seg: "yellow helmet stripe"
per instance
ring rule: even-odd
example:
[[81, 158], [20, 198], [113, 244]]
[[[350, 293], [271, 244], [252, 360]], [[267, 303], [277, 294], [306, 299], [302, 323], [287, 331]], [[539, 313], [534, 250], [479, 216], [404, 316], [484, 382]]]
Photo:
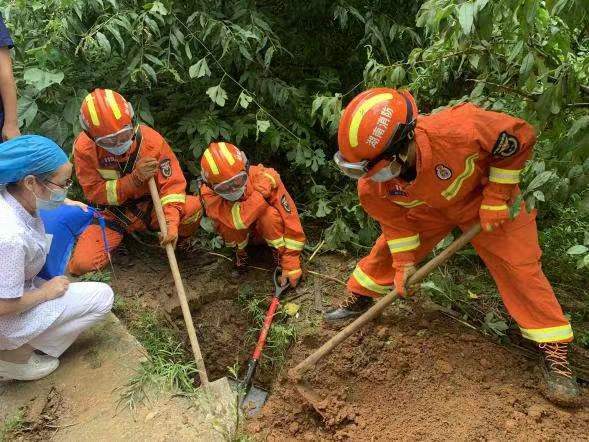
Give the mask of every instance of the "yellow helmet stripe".
[[204, 153], [204, 156], [211, 170], [214, 175], [219, 175], [219, 170], [217, 165], [209, 149], [207, 148]]
[[349, 141], [352, 148], [357, 147], [358, 145], [358, 133], [360, 125], [365, 114], [372, 108], [376, 105], [384, 101], [392, 99], [393, 95], [390, 93], [382, 93], [370, 98], [360, 105], [353, 115], [350, 126], [349, 137]]
[[90, 114], [92, 124], [96, 127], [100, 127], [100, 122], [96, 109], [94, 102], [93, 96], [90, 94], [88, 94], [85, 99], [86, 104], [89, 112]]
[[122, 115], [121, 111], [116, 101], [112, 90], [107, 89], [106, 91], [105, 89], [106, 100], [112, 111], [116, 119], [117, 120], [121, 119]]
[[231, 166], [235, 163], [235, 159], [224, 142], [218, 142], [221, 152]]

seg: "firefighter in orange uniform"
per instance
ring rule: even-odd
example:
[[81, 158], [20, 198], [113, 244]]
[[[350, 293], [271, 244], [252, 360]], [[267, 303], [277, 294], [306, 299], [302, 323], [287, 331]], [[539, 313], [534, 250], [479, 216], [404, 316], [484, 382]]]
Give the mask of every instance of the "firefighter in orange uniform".
[[418, 116], [416, 103], [409, 92], [378, 87], [361, 93], [346, 108], [340, 121], [338, 136], [339, 150], [333, 158], [343, 173], [358, 180], [359, 200], [368, 214], [380, 223], [382, 232], [368, 256], [359, 262], [348, 282], [349, 296], [343, 303], [326, 314], [326, 319], [332, 321], [358, 315], [371, 305], [373, 297], [381, 296], [394, 287], [401, 296], [406, 294], [405, 283], [419, 262], [457, 225], [464, 231], [480, 220], [483, 230], [471, 243], [493, 276], [507, 310], [519, 325], [522, 335], [538, 344], [543, 356], [541, 361], [545, 391], [552, 400], [565, 403], [575, 402], [580, 394], [568, 362], [568, 344], [573, 338], [573, 332], [541, 268], [535, 213], [527, 213], [524, 206], [515, 218], [511, 220], [509, 208], [519, 191], [520, 173], [536, 141], [534, 129], [525, 121], [505, 114], [487, 111], [470, 104], [461, 104], [428, 116]]
[[[163, 137], [153, 129], [144, 125], [134, 126], [134, 115], [132, 106], [119, 94], [107, 89], [96, 89], [86, 97], [81, 106], [80, 121], [83, 131], [74, 142], [74, 160], [77, 178], [88, 201], [104, 211], [107, 226], [106, 233], [109, 252], [119, 247], [125, 233], [150, 229], [159, 230], [148, 186], [149, 179], [154, 177], [160, 194], [168, 229], [167, 237], [161, 239], [162, 245], [170, 243], [175, 245], [179, 237], [191, 236], [197, 230], [200, 217], [200, 200], [195, 196], [186, 196], [186, 181], [176, 157]], [[94, 223], [80, 236], [69, 264], [70, 273], [78, 275], [103, 268], [108, 262], [109, 255], [104, 244], [100, 227]]]
[[300, 255], [304, 247], [305, 237], [295, 204], [275, 170], [261, 165], [249, 166], [245, 153], [232, 144], [221, 142], [212, 142], [205, 151], [200, 161], [203, 184], [199, 190], [203, 199], [204, 215], [213, 221], [216, 230], [228, 245], [236, 248], [235, 266], [238, 272], [242, 272], [245, 268], [247, 261], [246, 247], [249, 241], [264, 241], [275, 250], [278, 262], [282, 270], [281, 280], [284, 284], [287, 279], [292, 287], [296, 286], [302, 275]]

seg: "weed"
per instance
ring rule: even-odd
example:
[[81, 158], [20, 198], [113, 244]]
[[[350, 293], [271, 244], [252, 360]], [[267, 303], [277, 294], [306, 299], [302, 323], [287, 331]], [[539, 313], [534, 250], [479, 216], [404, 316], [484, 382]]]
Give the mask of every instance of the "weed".
[[129, 328], [146, 350], [147, 354], [147, 359], [141, 363], [136, 373], [125, 386], [121, 395], [121, 404], [133, 408], [139, 403], [148, 398], [149, 391], [155, 389], [167, 389], [181, 392], [188, 395], [194, 394], [197, 390], [194, 381], [197, 374], [196, 366], [190, 355], [186, 350], [180, 337], [177, 332], [164, 326], [154, 312], [144, 312], [127, 324]]
[[[290, 345], [296, 338], [296, 327], [287, 321], [289, 317], [280, 307], [274, 317], [272, 325], [267, 338], [264, 356], [261, 360], [261, 366], [275, 369], [281, 366], [286, 360], [286, 354]], [[246, 310], [248, 314], [252, 319], [253, 327], [248, 330], [247, 333], [253, 343], [257, 338], [259, 332], [262, 327], [268, 306], [268, 292], [256, 292], [252, 286], [245, 284], [239, 288], [237, 300], [238, 304]]]
[[80, 282], [96, 282], [111, 283], [111, 272], [104, 270], [98, 270], [100, 271], [89, 272], [79, 277]]
[[15, 435], [24, 427], [25, 423], [24, 419], [25, 415], [24, 409], [20, 408], [15, 414], [15, 415], [5, 420], [5, 421], [0, 428], [0, 442], [8, 441], [11, 437]]

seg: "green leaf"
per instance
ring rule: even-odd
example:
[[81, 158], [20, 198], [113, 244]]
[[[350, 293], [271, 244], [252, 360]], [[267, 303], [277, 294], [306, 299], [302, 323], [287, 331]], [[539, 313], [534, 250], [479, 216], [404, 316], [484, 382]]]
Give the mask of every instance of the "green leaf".
[[404, 68], [402, 66], [399, 66], [395, 67], [391, 75], [391, 82], [393, 86], [397, 86], [402, 84], [404, 82], [406, 73], [405, 72]]
[[97, 32], [96, 33], [96, 40], [101, 48], [103, 49], [107, 56], [111, 54], [111, 45], [109, 41], [105, 35], [101, 32], [99, 31]]
[[570, 255], [578, 255], [583, 254], [589, 251], [589, 247], [579, 244], [569, 248], [566, 253]]
[[226, 91], [222, 88], [220, 84], [219, 85], [211, 87], [207, 89], [206, 93], [214, 103], [223, 108], [228, 97]]
[[43, 70], [36, 68], [30, 68], [24, 71], [23, 78], [26, 83], [34, 86], [37, 91], [41, 92], [48, 87], [53, 84], [59, 84], [63, 81], [64, 77], [64, 72], [52, 72]]
[[206, 76], [209, 77], [211, 73], [205, 56], [196, 63], [189, 67], [189, 74], [190, 78], [201, 78]]
[[545, 197], [543, 192], [538, 190], [533, 192], [533, 196], [538, 200], [543, 202], [545, 201]]
[[141, 69], [149, 76], [151, 80], [155, 83], [157, 82], [157, 76], [155, 70], [148, 64], [144, 63], [141, 65]]
[[474, 15], [475, 11], [474, 4], [470, 3], [463, 3], [460, 7], [458, 13], [459, 22], [465, 35], [469, 35], [472, 31], [474, 20]]
[[535, 61], [534, 53], [531, 50], [524, 58], [521, 65], [520, 70], [520, 76], [522, 79], [526, 79], [529, 75], [534, 67]]
[[256, 122], [256, 126], [258, 133], [263, 133], [267, 131], [270, 126], [270, 121], [266, 120], [257, 120]]
[[530, 183], [527, 188], [528, 192], [529, 191], [536, 189], [540, 187], [550, 180], [553, 176], [555, 176], [554, 172], [550, 171], [545, 171], [536, 176]]
[[253, 98], [248, 94], [244, 91], [242, 91], [238, 99], [240, 105], [243, 109], [247, 109], [249, 105], [253, 100]]
[[38, 107], [35, 100], [28, 96], [23, 96], [18, 99], [17, 106], [17, 114], [19, 127], [29, 127], [32, 123], [36, 116], [38, 111]]
[[324, 199], [320, 199], [318, 202], [318, 207], [316, 212], [316, 216], [320, 218], [326, 216], [332, 212], [332, 210], [329, 206], [329, 202], [328, 201]]

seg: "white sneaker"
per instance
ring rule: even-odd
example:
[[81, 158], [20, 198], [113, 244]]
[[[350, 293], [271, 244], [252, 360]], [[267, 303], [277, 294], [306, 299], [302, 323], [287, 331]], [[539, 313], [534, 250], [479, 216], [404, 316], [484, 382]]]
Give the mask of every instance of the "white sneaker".
[[27, 381], [40, 379], [50, 374], [58, 368], [59, 364], [59, 359], [50, 356], [33, 353], [26, 364], [19, 364], [2, 361], [0, 359], [0, 380], [20, 380]]

